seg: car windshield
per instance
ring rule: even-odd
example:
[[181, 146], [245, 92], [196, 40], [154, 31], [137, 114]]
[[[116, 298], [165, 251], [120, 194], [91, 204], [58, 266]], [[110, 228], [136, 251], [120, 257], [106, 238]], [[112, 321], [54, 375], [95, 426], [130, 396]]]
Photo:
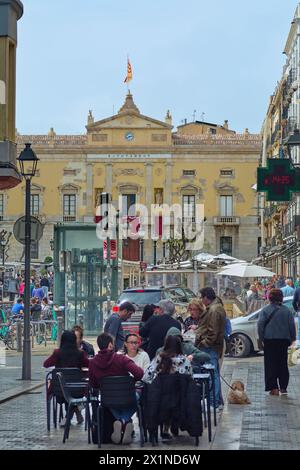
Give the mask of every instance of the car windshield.
[[141, 305], [152, 304], [158, 303], [161, 299], [162, 295], [161, 296], [161, 291], [155, 291], [148, 290], [144, 291], [133, 291], [123, 292], [120, 297], [118, 302], [119, 304], [128, 301], [137, 305]]

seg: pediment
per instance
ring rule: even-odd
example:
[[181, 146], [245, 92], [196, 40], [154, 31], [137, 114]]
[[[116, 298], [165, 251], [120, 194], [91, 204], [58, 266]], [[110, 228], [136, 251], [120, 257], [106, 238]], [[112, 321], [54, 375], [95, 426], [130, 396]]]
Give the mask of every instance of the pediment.
[[127, 129], [167, 129], [171, 130], [172, 126], [164, 122], [139, 114], [129, 112], [115, 115], [110, 117], [93, 123], [86, 126], [87, 132], [90, 133], [100, 132], [104, 130], [111, 129], [118, 129], [122, 128]]
[[61, 186], [58, 187], [59, 191], [62, 192], [78, 192], [80, 189], [80, 187], [74, 184], [70, 183], [69, 184], [65, 184]]
[[216, 182], [214, 186], [215, 186], [215, 189], [219, 192], [227, 192], [236, 193], [238, 190], [239, 189], [227, 183], [222, 183]]

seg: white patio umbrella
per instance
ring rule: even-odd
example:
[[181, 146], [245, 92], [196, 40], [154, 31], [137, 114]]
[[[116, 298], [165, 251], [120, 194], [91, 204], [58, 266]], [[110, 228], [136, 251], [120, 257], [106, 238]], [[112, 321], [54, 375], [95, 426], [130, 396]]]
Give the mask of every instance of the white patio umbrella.
[[246, 261], [238, 259], [223, 253], [220, 254], [213, 257], [214, 260], [218, 261], [218, 260], [230, 263], [241, 263], [245, 262], [246, 264]]
[[224, 268], [217, 273], [217, 275], [237, 277], [244, 278], [271, 277], [276, 274], [267, 269], [257, 265], [244, 263], [234, 263], [236, 264], [229, 265]]

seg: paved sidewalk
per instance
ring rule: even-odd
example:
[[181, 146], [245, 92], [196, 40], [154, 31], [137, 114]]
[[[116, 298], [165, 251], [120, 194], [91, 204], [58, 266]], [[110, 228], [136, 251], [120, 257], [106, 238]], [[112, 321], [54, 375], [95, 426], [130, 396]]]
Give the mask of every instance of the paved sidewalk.
[[[246, 384], [246, 391], [251, 401], [251, 405], [225, 405], [218, 431], [214, 440], [213, 449], [268, 450], [298, 450], [300, 446], [300, 414], [299, 399], [300, 377], [298, 366], [290, 368], [289, 394], [285, 396], [271, 396], [264, 391], [263, 357], [259, 356], [248, 359], [237, 360], [227, 359], [224, 365], [223, 376], [229, 383], [240, 378]], [[223, 389], [227, 396], [228, 388], [225, 384]]]
[[[194, 445], [194, 439], [184, 435], [176, 439], [170, 444], [159, 443], [159, 447], [154, 449], [150, 446], [145, 445], [145, 450], [181, 449], [186, 450], [203, 450], [266, 449], [300, 449], [300, 409], [298, 405], [298, 392], [300, 385], [300, 376], [297, 366], [291, 368], [291, 377], [288, 396], [278, 397], [270, 396], [264, 392], [263, 358], [258, 356], [240, 360], [226, 358], [224, 362], [223, 375], [229, 383], [235, 379], [242, 379], [246, 385], [247, 393], [252, 403], [246, 406], [226, 404], [223, 412], [220, 416], [217, 428], [213, 428], [213, 442], [209, 444], [206, 429], [200, 440], [200, 445], [197, 449]], [[74, 418], [70, 433], [70, 437], [66, 444], [62, 444], [63, 429], [59, 428], [55, 430], [52, 426], [49, 434], [46, 429], [46, 418], [45, 391], [42, 387], [0, 405], [0, 449], [77, 449], [96, 450], [97, 446], [87, 444], [87, 435], [83, 425], [77, 425]], [[128, 446], [103, 445], [101, 450], [125, 449], [139, 449], [138, 432], [134, 443]], [[36, 376], [41, 377], [44, 372], [38, 369], [44, 359], [40, 357], [40, 363], [36, 362], [34, 366]], [[16, 366], [10, 365], [10, 371], [7, 376], [21, 375], [21, 369], [11, 369]], [[227, 386], [223, 384], [223, 390], [225, 401], [228, 390]]]

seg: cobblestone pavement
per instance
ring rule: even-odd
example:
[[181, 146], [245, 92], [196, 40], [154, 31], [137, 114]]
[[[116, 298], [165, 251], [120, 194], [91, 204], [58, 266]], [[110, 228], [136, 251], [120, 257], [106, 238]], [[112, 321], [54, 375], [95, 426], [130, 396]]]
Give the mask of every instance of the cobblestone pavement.
[[[300, 448], [300, 419], [299, 396], [300, 378], [298, 366], [290, 368], [289, 396], [271, 396], [264, 391], [263, 357], [258, 356], [250, 359], [239, 360], [227, 359], [224, 367], [223, 376], [229, 383], [235, 379], [242, 379], [246, 386], [247, 393], [251, 401], [251, 405], [225, 405], [218, 431], [213, 445], [213, 449], [231, 449], [250, 450], [254, 449], [269, 450], [295, 450]], [[223, 390], [228, 390], [228, 386], [223, 386]]]
[[[200, 440], [200, 449], [300, 449], [300, 411], [298, 405], [298, 392], [300, 384], [300, 377], [297, 366], [291, 368], [291, 377], [288, 397], [272, 397], [264, 393], [263, 358], [258, 356], [243, 360], [225, 359], [222, 375], [229, 383], [235, 379], [242, 379], [246, 385], [247, 393], [251, 400], [251, 405], [243, 406], [226, 404], [213, 437], [213, 442], [209, 446], [206, 430]], [[87, 435], [83, 425], [77, 425], [74, 419], [72, 425], [69, 439], [66, 444], [62, 444], [63, 429], [59, 428], [48, 433], [46, 429], [46, 412], [44, 387], [9, 401], [0, 405], [0, 449], [85, 449], [96, 450], [97, 446], [87, 444]], [[193, 439], [183, 435], [169, 445], [160, 443], [159, 449], [173, 449], [196, 450]], [[138, 432], [134, 443], [129, 446], [123, 446], [103, 445], [103, 450], [112, 449], [139, 449]], [[228, 387], [223, 383], [224, 398], [226, 402]]]
[[[21, 377], [22, 375], [22, 359], [20, 355], [16, 356], [12, 355], [7, 355], [5, 361], [5, 366], [0, 364], [0, 394], [14, 388], [22, 385]], [[35, 381], [44, 380], [45, 375], [45, 371], [42, 367], [42, 363], [44, 358], [40, 356], [32, 356], [32, 380]]]

